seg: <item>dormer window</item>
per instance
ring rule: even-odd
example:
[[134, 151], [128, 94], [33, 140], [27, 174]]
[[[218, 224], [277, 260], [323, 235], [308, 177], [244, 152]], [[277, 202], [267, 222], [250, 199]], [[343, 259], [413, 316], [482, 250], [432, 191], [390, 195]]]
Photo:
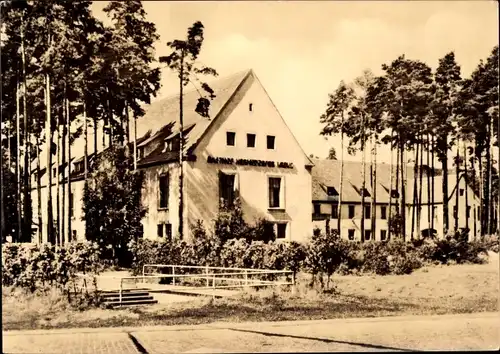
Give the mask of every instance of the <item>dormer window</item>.
[[337, 196], [339, 195], [335, 188], [333, 187], [327, 187], [327, 195], [330, 196]]
[[371, 196], [367, 189], [365, 188], [361, 188], [360, 191], [360, 196], [365, 197], [369, 197]]

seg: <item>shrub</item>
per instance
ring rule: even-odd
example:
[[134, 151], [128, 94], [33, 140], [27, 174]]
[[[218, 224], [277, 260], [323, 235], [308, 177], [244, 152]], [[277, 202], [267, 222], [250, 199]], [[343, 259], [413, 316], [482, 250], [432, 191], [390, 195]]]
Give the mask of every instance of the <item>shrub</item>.
[[213, 235], [207, 234], [202, 221], [198, 220], [191, 228], [192, 232], [192, 244], [194, 256], [196, 260], [196, 264], [198, 265], [219, 266], [220, 262], [219, 256], [222, 245], [221, 244], [221, 240]]
[[226, 267], [233, 267], [242, 268], [245, 266], [244, 262], [245, 256], [249, 243], [244, 239], [231, 239], [223, 245], [221, 249], [220, 258], [221, 266]]
[[156, 241], [145, 239], [138, 239], [140, 240], [130, 242], [128, 247], [133, 255], [132, 265], [131, 266], [133, 275], [137, 275], [142, 274], [144, 264], [167, 264], [171, 263], [172, 244], [160, 240]]
[[228, 240], [236, 238], [236, 239], [248, 237], [248, 226], [243, 217], [243, 213], [241, 207], [241, 203], [238, 197], [236, 197], [233, 205], [229, 206], [222, 203], [222, 201], [217, 215], [214, 221], [214, 233], [220, 240], [222, 244], [226, 243]]
[[326, 288], [329, 289], [331, 275], [339, 268], [342, 263], [346, 262], [349, 256], [349, 248], [346, 241], [339, 238], [337, 232], [333, 231], [328, 234], [324, 234], [316, 230], [306, 248], [305, 266], [310, 272], [312, 276], [311, 286], [315, 284], [316, 277], [319, 277], [322, 289], [324, 287], [323, 278], [323, 274], [326, 274], [327, 278]]
[[284, 265], [285, 269], [293, 272], [293, 277], [294, 283], [296, 278], [296, 274], [300, 271], [303, 266], [304, 261], [306, 257], [306, 248], [301, 244], [295, 241], [286, 244], [285, 245], [283, 256], [284, 260]]
[[[51, 245], [22, 245], [10, 244], [2, 245], [2, 285], [25, 289], [31, 292], [45, 292], [55, 287], [66, 294], [68, 299], [80, 297], [83, 293], [88, 297], [96, 297], [96, 285], [95, 276], [101, 271], [99, 248], [96, 244], [84, 243], [70, 243], [64, 247], [56, 248]], [[91, 280], [89, 285], [86, 278], [80, 278], [78, 273], [86, 274]], [[89, 293], [90, 284], [94, 286], [94, 291]]]

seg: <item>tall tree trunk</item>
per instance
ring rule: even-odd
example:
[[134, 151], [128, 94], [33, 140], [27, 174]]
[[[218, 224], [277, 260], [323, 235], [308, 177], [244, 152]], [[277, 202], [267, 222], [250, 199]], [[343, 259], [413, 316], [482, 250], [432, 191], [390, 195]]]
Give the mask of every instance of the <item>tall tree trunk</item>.
[[393, 172], [394, 174], [393, 165], [393, 153], [394, 155], [393, 146], [393, 131], [391, 131], [390, 153], [390, 175], [389, 196], [389, 209], [388, 214], [389, 212], [388, 219], [388, 231], [388, 235], [387, 239], [390, 240], [391, 238], [391, 226], [393, 213], [392, 212], [392, 192], [394, 188], [393, 187]]
[[83, 105], [83, 109], [84, 129], [84, 136], [85, 140], [84, 153], [84, 178], [85, 182], [87, 181], [88, 173], [88, 126], [87, 117], [86, 106], [86, 102], [84, 101]]
[[[471, 207], [469, 206], [468, 193], [468, 186], [469, 188], [468, 179], [467, 156], [467, 149], [465, 139], [463, 142], [463, 155], [464, 167], [465, 175], [464, 173], [465, 189], [465, 208], [466, 218], [465, 222], [466, 222], [465, 226], [468, 231], [469, 229], [469, 225], [470, 211]], [[470, 231], [467, 232], [470, 234]]]
[[17, 198], [16, 198], [18, 226], [17, 229], [17, 237], [12, 241], [18, 242], [22, 242], [22, 235], [21, 231], [22, 225], [22, 218], [21, 195], [21, 175], [20, 164], [21, 160], [20, 151], [21, 143], [20, 120], [20, 91], [19, 76], [18, 78], [16, 88], [16, 170]]
[[400, 205], [401, 221], [401, 235], [404, 241], [406, 240], [406, 185], [405, 172], [407, 169], [406, 165], [405, 152], [405, 144], [400, 133], [400, 159], [401, 181], [401, 201]]
[[491, 234], [491, 222], [492, 196], [492, 172], [491, 149], [491, 122], [488, 125], [488, 138], [486, 150], [487, 176], [487, 189], [485, 192], [485, 198], [487, 202], [486, 205], [486, 234], [489, 235]]
[[57, 147], [56, 155], [57, 153], [56, 170], [55, 176], [56, 180], [56, 210], [57, 208], [56, 214], [57, 224], [56, 233], [55, 237], [56, 245], [60, 246], [61, 234], [61, 196], [60, 183], [61, 151], [61, 143], [62, 139], [61, 128], [61, 116], [62, 112], [60, 110], [57, 120]]
[[[484, 207], [484, 181], [483, 162], [482, 151], [478, 150], [478, 160], [480, 180], [480, 193], [479, 216], [480, 220], [479, 221], [481, 229], [481, 233], [480, 231], [481, 237], [486, 234], [485, 233], [485, 228]], [[477, 142], [476, 145], [477, 147]]]
[[21, 37], [21, 60], [22, 64], [23, 90], [23, 111], [24, 143], [24, 151], [23, 196], [24, 207], [23, 208], [23, 241], [27, 242], [31, 242], [32, 238], [31, 236], [32, 214], [30, 183], [31, 180], [30, 175], [30, 146], [29, 142], [30, 132], [30, 127], [28, 123], [27, 110], [27, 91], [26, 68], [26, 64], [24, 40], [24, 13], [23, 13], [20, 31]]
[[421, 237], [421, 222], [422, 206], [423, 174], [423, 163], [424, 147], [423, 134], [421, 134], [420, 137], [420, 152], [419, 173], [419, 187], [418, 204], [417, 202], [418, 207], [417, 212], [417, 236], [419, 240]]
[[[472, 209], [473, 215], [473, 221], [474, 233], [473, 240], [475, 241], [477, 237], [477, 231], [478, 233], [477, 224], [477, 215], [478, 209], [476, 205], [475, 205], [470, 209]], [[475, 149], [473, 149], [471, 155], [471, 166], [474, 178], [475, 180], [477, 177], [477, 175], [475, 167], [475, 157], [476, 159]], [[474, 196], [473, 194], [473, 199], [477, 199]]]
[[342, 214], [343, 188], [344, 166], [344, 112], [341, 112], [341, 155], [340, 160], [341, 158], [340, 175], [339, 198], [338, 203], [337, 228], [340, 239], [342, 237], [341, 232]]
[[412, 241], [415, 237], [415, 228], [416, 220], [417, 202], [418, 188], [417, 184], [418, 176], [418, 169], [419, 151], [419, 147], [417, 142], [416, 144], [414, 144], [414, 164], [413, 187], [413, 200], [411, 210], [412, 210], [411, 231], [411, 239]]
[[108, 121], [107, 114], [104, 114], [104, 119], [102, 129], [102, 148], [104, 152], [104, 150], [106, 145], [105, 141], [106, 131], [108, 123]]
[[431, 134], [427, 133], [427, 149], [426, 153], [427, 167], [427, 177], [426, 175], [427, 183], [427, 228], [429, 229], [431, 225], [431, 208], [435, 207], [431, 203], [430, 176], [432, 172], [433, 176], [434, 179], [434, 172], [432, 166], [431, 168], [430, 155], [431, 143], [430, 139], [430, 135]]
[[497, 161], [498, 165], [497, 174], [498, 172], [497, 192], [497, 235], [500, 236], [500, 117], [498, 116], [499, 112], [497, 111], [496, 119], [497, 123], [497, 146], [498, 156]]
[[431, 214], [431, 229], [432, 235], [434, 235], [435, 225], [435, 217], [436, 219], [435, 210], [435, 179], [436, 175], [435, 166], [435, 147], [436, 142], [434, 134], [432, 134], [431, 137], [432, 144], [431, 159], [432, 176], [431, 183], [431, 201], [432, 205]]
[[130, 156], [130, 152], [129, 139], [130, 139], [129, 132], [129, 109], [128, 100], [125, 104], [125, 110], [124, 139], [125, 155], [128, 161]]
[[51, 104], [50, 100], [51, 96], [50, 81], [50, 76], [47, 74], [45, 74], [46, 90], [45, 89], [46, 96], [46, 123], [45, 127], [46, 139], [47, 161], [46, 173], [48, 178], [47, 191], [48, 196], [47, 215], [47, 242], [53, 244], [55, 243], [54, 234], [54, 225], [52, 193], [52, 144], [53, 138], [51, 120]]
[[43, 244], [43, 226], [42, 209], [41, 202], [42, 204], [41, 191], [41, 174], [40, 151], [41, 141], [38, 135], [36, 138], [36, 149], [37, 155], [36, 159], [37, 159], [36, 171], [37, 193], [37, 203], [38, 225], [38, 244]]
[[62, 238], [71, 243], [72, 231], [72, 215], [71, 217], [72, 209], [72, 200], [71, 177], [71, 168], [72, 164], [71, 159], [71, 114], [70, 109], [69, 100], [66, 95], [65, 104], [66, 102], [66, 123], [68, 135], [67, 139], [68, 159], [67, 166], [68, 170], [67, 187], [67, 192], [68, 208], [67, 212], [68, 220], [67, 225], [68, 229], [67, 238]]
[[106, 87], [107, 95], [107, 103], [106, 101], [107, 107], [108, 121], [109, 127], [108, 125], [109, 141], [109, 147], [112, 147], [113, 143], [113, 116], [110, 104], [110, 102], [109, 95], [110, 97], [109, 89], [110, 88]]
[[135, 113], [134, 114], [133, 120], [134, 124], [134, 172], [137, 168], [137, 119]]
[[94, 162], [97, 156], [98, 144], [98, 122], [96, 117], [93, 118], [93, 123], [94, 141]]
[[184, 193], [183, 184], [184, 180], [183, 161], [184, 138], [183, 135], [183, 97], [184, 75], [184, 54], [183, 50], [181, 55], [180, 72], [180, 90], [179, 107], [180, 111], [179, 120], [179, 139], [180, 143], [179, 150], [179, 161], [180, 167], [179, 172], [179, 224], [178, 229], [179, 235], [179, 239], [183, 239], [183, 225]]
[[454, 229], [455, 235], [458, 231], [459, 227], [459, 194], [460, 190], [459, 186], [460, 178], [460, 139], [458, 139], [457, 142], [457, 149], [455, 166], [456, 170], [456, 181], [455, 200], [454, 221]]
[[444, 149], [441, 145], [443, 157], [442, 157], [443, 181], [442, 185], [443, 205], [443, 237], [446, 237], [448, 235], [449, 227], [449, 211], [448, 204], [449, 200], [448, 187], [448, 160], [447, 141], [447, 137], [445, 137]]
[[6, 235], [6, 230], [5, 213], [4, 208], [5, 204], [4, 191], [3, 185], [4, 187], [4, 164], [0, 162], [0, 230], [1, 242], [2, 244], [7, 240], [5, 239]]
[[362, 135], [361, 142], [362, 164], [362, 177], [361, 200], [361, 218], [360, 222], [361, 236], [361, 241], [364, 242], [365, 240], [365, 201], [366, 179], [366, 160], [365, 151], [366, 147], [365, 140], [365, 117], [362, 113], [362, 123], [361, 130], [362, 128], [361, 137]]
[[372, 174], [372, 190], [371, 223], [371, 230], [372, 236], [375, 241], [376, 237], [376, 222], [377, 194], [377, 136], [374, 140], [373, 151]]
[[62, 189], [62, 207], [61, 218], [60, 241], [60, 246], [64, 245], [65, 241], [65, 234], [66, 230], [65, 225], [66, 225], [65, 221], [66, 211], [66, 189], [67, 185], [66, 180], [66, 168], [67, 158], [66, 156], [67, 144], [66, 140], [68, 136], [68, 133], [66, 123], [66, 110], [65, 108], [66, 94], [63, 100], [63, 121], [62, 128], [63, 126], [62, 143], [62, 173], [61, 177]]

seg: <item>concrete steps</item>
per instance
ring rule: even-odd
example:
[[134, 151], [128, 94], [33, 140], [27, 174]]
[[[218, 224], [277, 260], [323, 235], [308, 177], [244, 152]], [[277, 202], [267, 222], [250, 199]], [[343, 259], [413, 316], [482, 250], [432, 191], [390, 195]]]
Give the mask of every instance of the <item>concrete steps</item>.
[[[141, 289], [135, 289], [133, 290], [123, 290], [122, 295], [122, 300], [121, 307], [127, 306], [148, 305], [155, 304], [159, 302], [152, 297], [147, 290]], [[120, 307], [120, 295], [118, 290], [102, 291], [101, 295], [103, 299], [104, 305], [112, 307]]]

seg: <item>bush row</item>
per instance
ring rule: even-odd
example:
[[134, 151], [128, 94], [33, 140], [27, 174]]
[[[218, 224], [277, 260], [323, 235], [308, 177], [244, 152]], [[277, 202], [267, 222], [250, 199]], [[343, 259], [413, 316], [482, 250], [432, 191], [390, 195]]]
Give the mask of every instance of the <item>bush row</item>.
[[[70, 298], [70, 294], [89, 294], [89, 288], [96, 289], [95, 277], [101, 269], [100, 253], [98, 245], [87, 242], [75, 242], [59, 248], [46, 244], [39, 245], [27, 244], [2, 244], [2, 285], [25, 289], [31, 292], [40, 291], [46, 291], [52, 288], [56, 288], [60, 290]], [[85, 274], [87, 277], [79, 277], [78, 273]]]
[[393, 240], [385, 242], [374, 242], [356, 243], [339, 238], [335, 231], [326, 234], [316, 230], [310, 240], [304, 244], [293, 242], [276, 242], [250, 241], [246, 238], [230, 239], [224, 242], [216, 236], [208, 235], [199, 224], [193, 230], [193, 242], [177, 241], [168, 242], [143, 239], [128, 245], [133, 255], [133, 272], [141, 275], [144, 264], [171, 264], [201, 266], [214, 266], [294, 271], [294, 275], [301, 270], [311, 274], [312, 285], [318, 280], [324, 286], [323, 280], [325, 275], [328, 288], [331, 275], [335, 273], [346, 274], [355, 274], [372, 273], [381, 275], [394, 274], [408, 274], [426, 264], [446, 263], [481, 263], [484, 259], [481, 255], [487, 255], [487, 249], [484, 242], [467, 242], [463, 240], [450, 238], [442, 240], [420, 240], [412, 242], [405, 242], [401, 240]]

